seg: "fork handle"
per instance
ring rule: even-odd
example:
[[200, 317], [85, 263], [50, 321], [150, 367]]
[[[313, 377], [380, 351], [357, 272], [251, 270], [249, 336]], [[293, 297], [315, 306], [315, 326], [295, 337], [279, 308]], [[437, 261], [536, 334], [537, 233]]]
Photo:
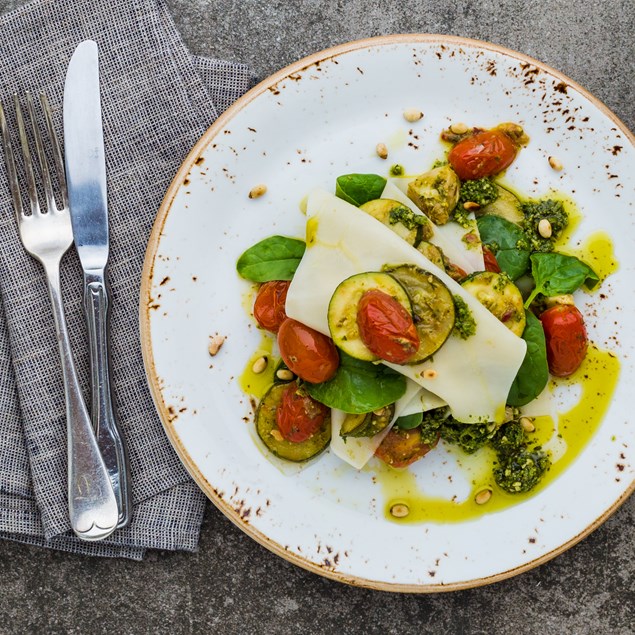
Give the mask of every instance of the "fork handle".
[[96, 439], [82, 394], [74, 364], [65, 318], [60, 285], [59, 258], [55, 261], [44, 262], [49, 292], [51, 299], [62, 366], [66, 405], [68, 448], [68, 487], [69, 513], [71, 526], [76, 535], [85, 540], [99, 540], [107, 537], [116, 529], [118, 522], [118, 506], [113, 487]]
[[128, 458], [125, 445], [114, 412], [112, 396], [109, 365], [108, 316], [109, 300], [104, 271], [91, 272], [85, 278], [84, 307], [87, 321], [91, 364], [92, 406], [92, 421], [99, 446], [112, 482], [119, 507], [119, 528], [129, 524], [131, 514], [131, 500]]

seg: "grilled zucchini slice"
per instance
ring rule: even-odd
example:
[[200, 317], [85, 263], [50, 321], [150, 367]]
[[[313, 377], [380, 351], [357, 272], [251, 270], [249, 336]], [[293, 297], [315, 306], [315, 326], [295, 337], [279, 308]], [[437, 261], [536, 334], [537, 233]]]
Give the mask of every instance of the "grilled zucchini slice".
[[526, 318], [523, 303], [523, 298], [518, 288], [506, 274], [485, 271], [472, 274], [462, 282], [462, 287], [472, 295], [516, 335], [522, 336], [526, 322]]
[[511, 222], [518, 224], [523, 220], [524, 216], [520, 208], [520, 201], [512, 192], [497, 184], [494, 184], [498, 192], [498, 197], [492, 202], [477, 211], [477, 216], [490, 215], [497, 215]]
[[361, 205], [359, 209], [369, 214], [384, 224], [411, 245], [415, 246], [424, 238], [429, 238], [432, 232], [428, 218], [422, 214], [417, 214], [408, 207], [396, 200], [380, 198], [369, 201]]
[[386, 428], [394, 418], [395, 408], [394, 404], [390, 404], [376, 411], [363, 414], [347, 414], [342, 425], [340, 432], [340, 436], [344, 438], [349, 437], [370, 437], [374, 436]]
[[416, 248], [421, 253], [429, 260], [441, 270], [445, 272], [445, 266], [443, 254], [439, 247], [425, 240], [419, 243]]
[[330, 444], [331, 434], [331, 418], [329, 413], [319, 430], [308, 439], [297, 443], [285, 440], [281, 436], [277, 424], [277, 409], [281, 402], [283, 393], [287, 388], [287, 383], [279, 383], [273, 385], [261, 400], [256, 412], [256, 430], [258, 435], [268, 449], [277, 457], [294, 462], [302, 462], [310, 459], [322, 452]]
[[455, 322], [455, 306], [452, 295], [444, 283], [437, 277], [431, 273], [411, 264], [406, 264], [384, 270], [397, 280], [406, 290], [411, 302], [414, 321], [420, 340], [419, 349], [407, 363], [414, 364], [423, 361], [433, 355], [446, 341], [453, 329]]
[[376, 361], [380, 358], [373, 354], [362, 341], [357, 323], [357, 308], [362, 295], [369, 290], [377, 289], [391, 296], [412, 314], [412, 309], [409, 297], [403, 286], [392, 276], [382, 272], [366, 272], [349, 277], [341, 282], [334, 292], [329, 304], [327, 317], [331, 336], [336, 346], [352, 357], [366, 361]]

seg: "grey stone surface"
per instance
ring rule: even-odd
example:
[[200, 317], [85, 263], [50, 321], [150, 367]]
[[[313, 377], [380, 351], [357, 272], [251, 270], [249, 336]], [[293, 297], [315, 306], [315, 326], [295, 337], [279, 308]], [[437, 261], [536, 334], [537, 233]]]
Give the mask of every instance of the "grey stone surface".
[[[171, 633], [266, 634], [325, 633], [383, 634], [420, 633], [470, 635], [501, 633], [631, 635], [635, 632], [635, 498], [631, 497], [609, 520], [586, 539], [551, 562], [515, 578], [491, 586], [435, 596], [399, 595], [356, 588], [335, 583], [294, 567], [255, 543], [210, 506], [207, 513], [198, 554], [151, 553], [143, 563], [90, 559], [0, 541], [0, 633]], [[431, 3], [406, 0], [349, 1], [167, 0], [191, 52], [249, 63], [261, 78], [308, 53], [353, 39], [396, 32], [434, 32], [461, 35], [495, 42], [530, 55], [562, 71], [606, 103], [632, 130], [635, 126], [635, 92], [633, 88], [635, 10], [629, 1], [582, 2], [575, 0], [511, 0]], [[19, 0], [0, 0], [0, 14], [24, 3]]]

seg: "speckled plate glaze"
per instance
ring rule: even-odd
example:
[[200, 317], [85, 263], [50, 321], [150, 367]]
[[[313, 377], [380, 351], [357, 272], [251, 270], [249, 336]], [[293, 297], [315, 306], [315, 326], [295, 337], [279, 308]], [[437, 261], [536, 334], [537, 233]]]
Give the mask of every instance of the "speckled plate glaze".
[[[148, 379], [167, 434], [193, 478], [217, 507], [251, 537], [284, 558], [311, 571], [343, 582], [392, 591], [432, 592], [477, 586], [510, 577], [554, 557], [596, 528], [631, 494], [635, 484], [635, 428], [630, 421], [629, 392], [635, 384], [632, 281], [635, 274], [634, 137], [601, 103], [563, 75], [525, 56], [487, 43], [442, 36], [404, 35], [355, 42], [315, 54], [283, 70], [258, 85], [221, 116], [191, 151], [166, 195], [149, 242], [140, 299], [142, 337]], [[529, 196], [541, 196], [553, 189], [571, 194], [584, 214], [576, 239], [602, 228], [611, 233], [620, 269], [604, 283], [603, 293], [581, 297], [592, 341], [618, 352], [623, 367], [611, 407], [600, 428], [573, 465], [542, 492], [507, 510], [462, 523], [397, 524], [384, 518], [384, 497], [370, 470], [358, 472], [327, 453], [298, 473], [284, 474], [266, 458], [253, 437], [253, 404], [240, 390], [237, 379], [262, 338], [249, 319], [245, 298], [248, 286], [235, 272], [236, 259], [248, 246], [274, 233], [303, 237], [305, 220], [298, 203], [315, 185], [333, 189], [335, 176], [352, 171], [385, 173], [389, 164], [399, 161], [410, 172], [424, 169], [442, 154], [438, 132], [456, 120], [486, 127], [505, 121], [518, 121], [532, 138], [508, 172], [505, 180]], [[433, 453], [410, 468], [420, 478], [446, 470]], [[216, 333], [228, 338], [215, 358], [208, 356], [208, 338]], [[406, 108], [421, 108], [425, 117], [409, 125], [401, 115]], [[387, 142], [391, 157], [385, 163], [374, 154], [377, 142]], [[251, 201], [247, 193], [258, 183], [267, 184], [267, 195]], [[548, 156], [555, 156], [565, 165], [561, 173], [549, 168]]]

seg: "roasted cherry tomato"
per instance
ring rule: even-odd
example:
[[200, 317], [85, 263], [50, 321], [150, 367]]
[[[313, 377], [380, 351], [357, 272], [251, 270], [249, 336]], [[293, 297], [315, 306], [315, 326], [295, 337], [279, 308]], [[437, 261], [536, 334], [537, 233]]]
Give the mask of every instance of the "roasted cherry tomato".
[[312, 383], [323, 383], [333, 377], [339, 365], [339, 355], [333, 342], [330, 338], [299, 322], [287, 317], [280, 326], [278, 333], [278, 343], [282, 359], [290, 370], [303, 380]]
[[485, 269], [485, 271], [500, 273], [501, 271], [500, 267], [494, 254], [487, 246], [482, 246]]
[[375, 455], [383, 461], [392, 467], [399, 468], [405, 467], [422, 457], [435, 447], [438, 442], [438, 436], [436, 442], [432, 444], [428, 444], [423, 442], [420, 428], [405, 430], [393, 427], [376, 450]]
[[285, 306], [288, 289], [290, 285], [289, 281], [280, 280], [267, 282], [261, 285], [255, 300], [253, 310], [254, 317], [260, 326], [264, 329], [273, 333], [277, 333], [282, 322], [286, 319]]
[[448, 155], [448, 161], [461, 180], [477, 179], [494, 175], [508, 167], [513, 161], [517, 152], [517, 147], [508, 135], [498, 130], [488, 130], [479, 132], [457, 143]]
[[371, 352], [384, 360], [398, 364], [403, 364], [417, 352], [420, 342], [419, 337], [412, 316], [399, 302], [385, 292], [375, 289], [364, 292], [359, 302], [357, 312], [357, 323], [361, 339]]
[[446, 262], [445, 267], [446, 273], [454, 280], [459, 283], [465, 279], [468, 274], [463, 269], [456, 265], [450, 262]]
[[298, 386], [297, 382], [291, 382], [285, 389], [276, 412], [276, 422], [281, 434], [285, 440], [297, 443], [305, 441], [315, 434], [322, 426], [329, 412], [328, 407], [312, 398]]
[[549, 369], [552, 375], [560, 377], [571, 375], [581, 364], [586, 354], [588, 346], [588, 340], [583, 318], [579, 310], [573, 305], [564, 304], [551, 307], [539, 316], [544, 329], [546, 342], [547, 357]]

